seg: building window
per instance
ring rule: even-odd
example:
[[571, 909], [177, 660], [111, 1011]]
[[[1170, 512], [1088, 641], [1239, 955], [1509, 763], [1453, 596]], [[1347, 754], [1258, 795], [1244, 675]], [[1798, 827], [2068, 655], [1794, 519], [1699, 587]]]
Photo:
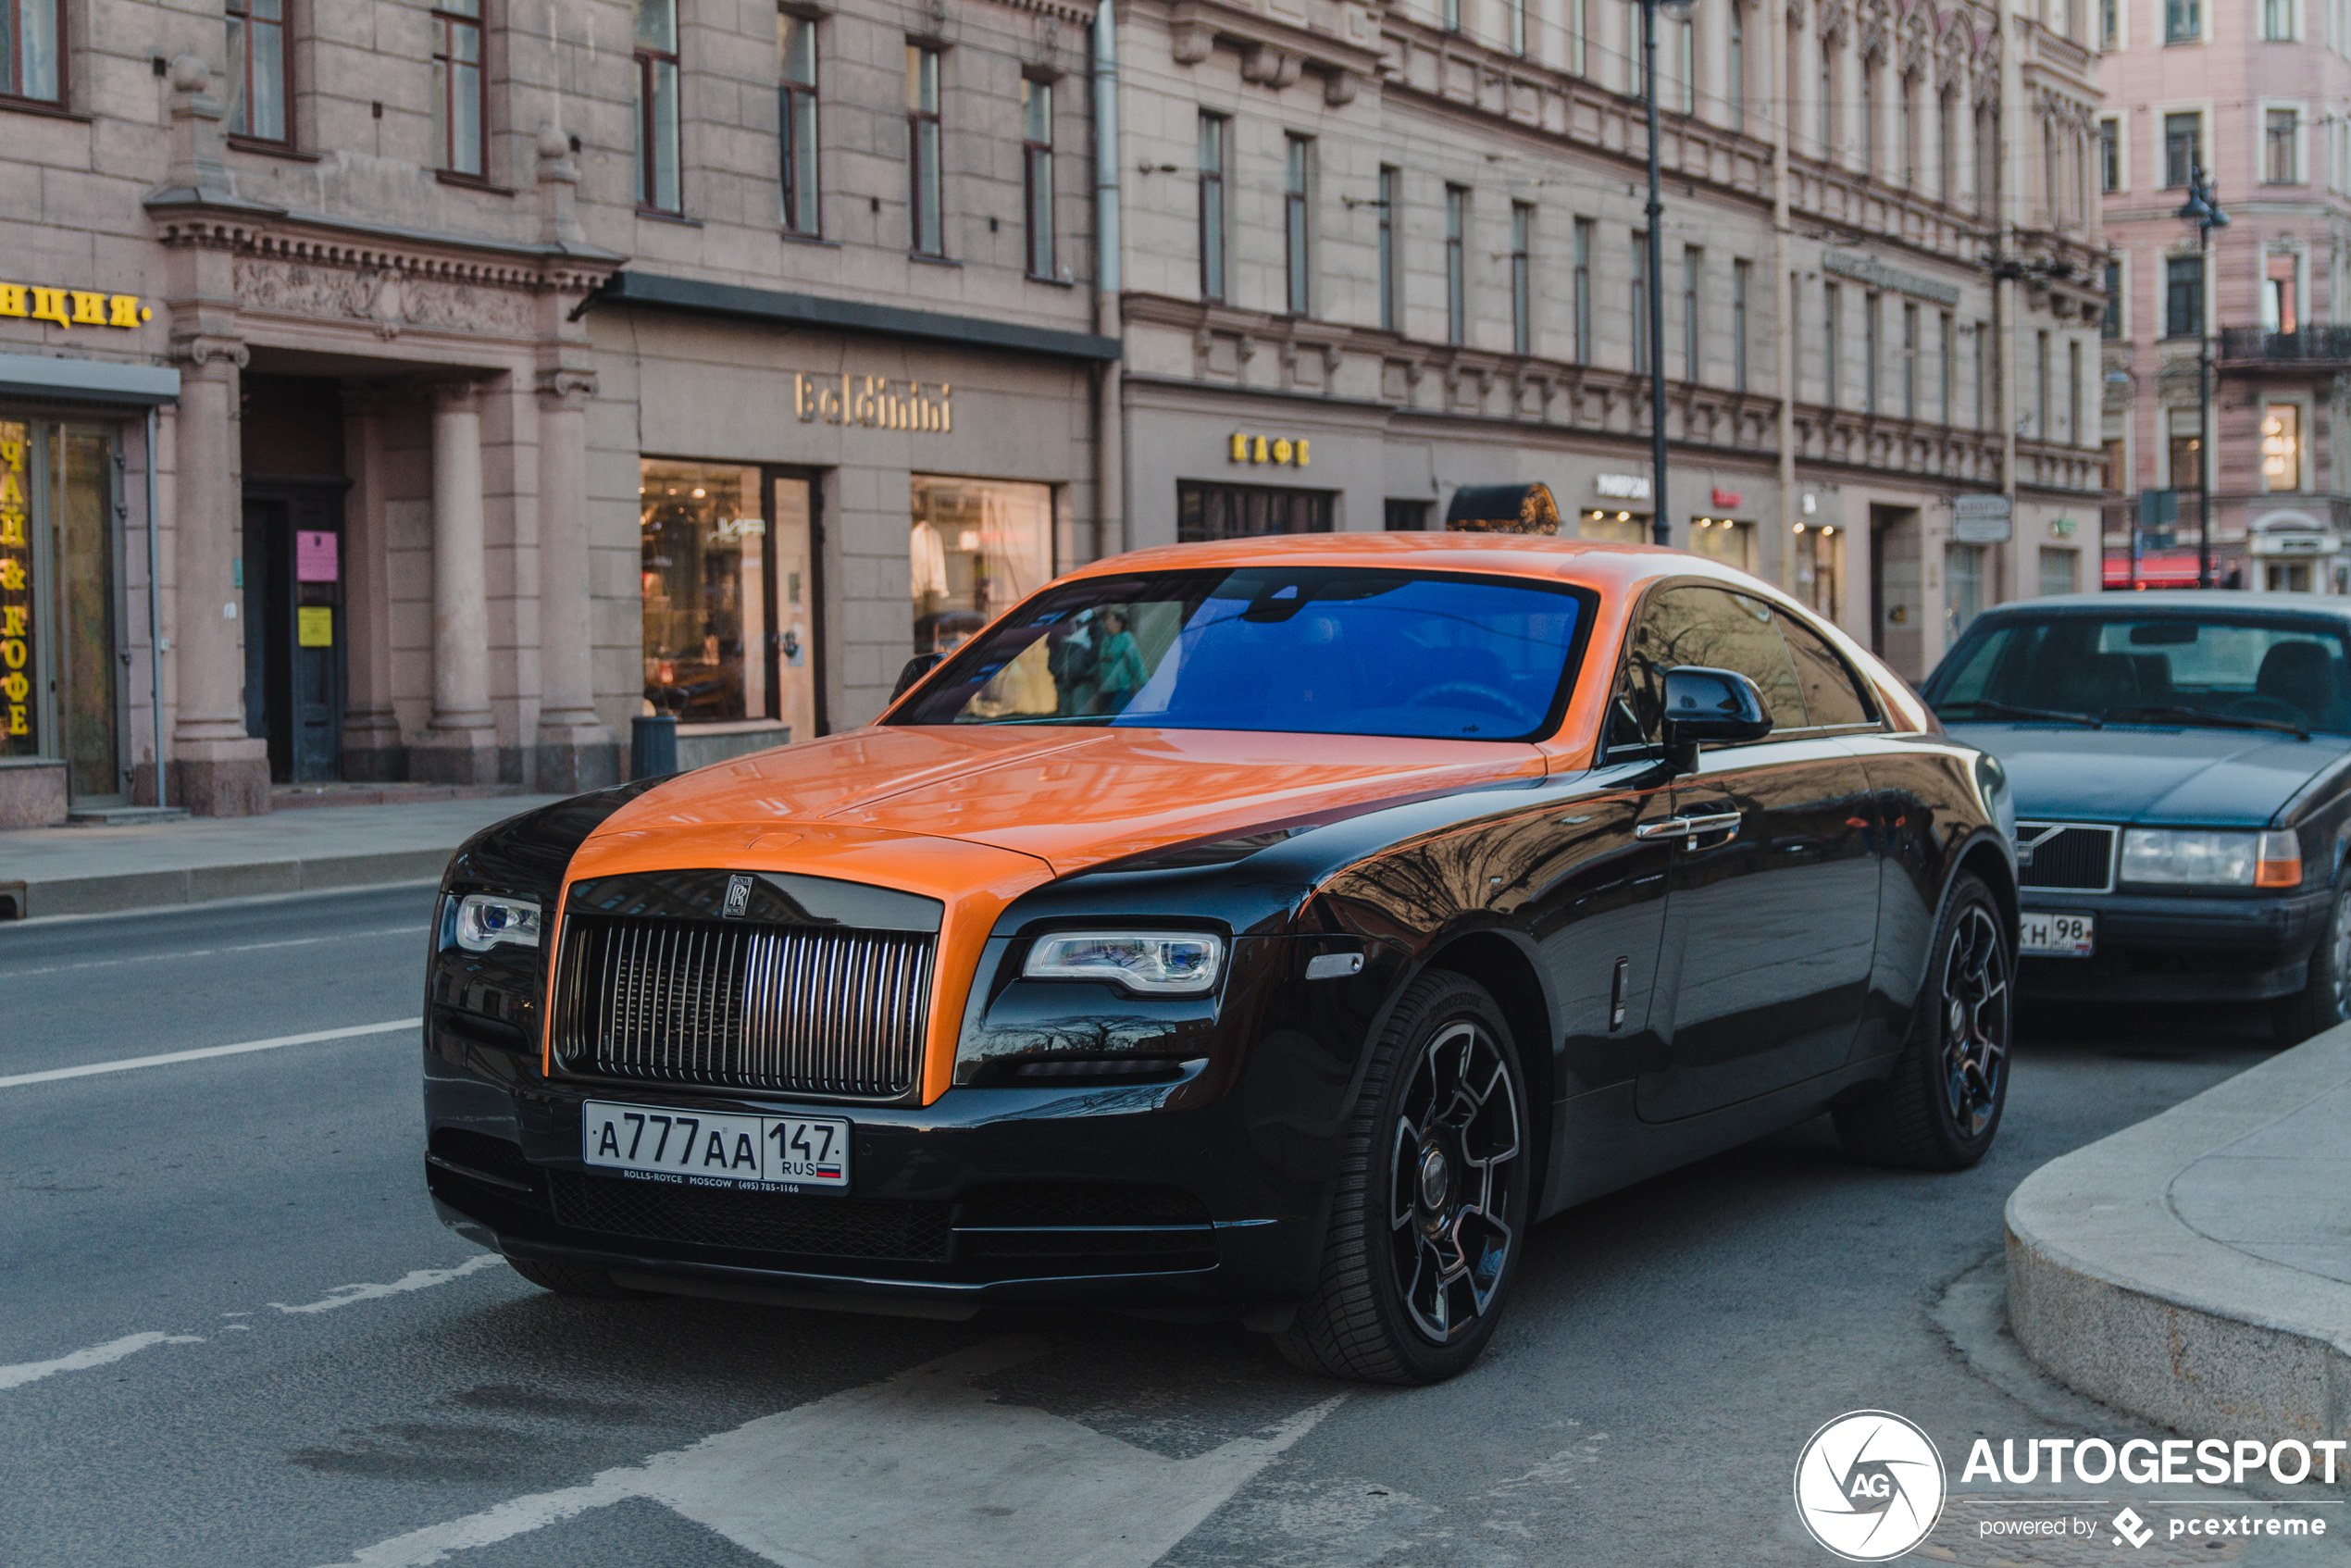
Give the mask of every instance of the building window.
[[793, 233], [814, 236], [821, 232], [819, 213], [816, 23], [809, 19], [778, 12], [778, 92], [781, 190], [783, 226]]
[[6, 30], [0, 36], [0, 95], [53, 103], [63, 102], [62, 77], [59, 68], [59, 0], [0, 0], [0, 22]]
[[2121, 126], [2118, 118], [2105, 118], [2097, 122], [2099, 184], [2102, 193], [2113, 193], [2122, 190]]
[[1569, 33], [1568, 44], [1568, 68], [1574, 75], [1581, 77], [1587, 75], [1587, 42], [1589, 35], [1588, 0], [1566, 0]]
[[2035, 334], [2035, 401], [2033, 417], [2033, 435], [2045, 442], [2053, 439], [2054, 431], [2050, 418], [2051, 372], [2051, 341], [2049, 332], [2044, 329]]
[[2293, 404], [2272, 404], [2266, 405], [2261, 430], [2261, 459], [2263, 490], [2273, 492], [2300, 490], [2300, 408]]
[[1595, 237], [1595, 219], [1577, 218], [1574, 226], [1574, 350], [1576, 363], [1589, 365], [1593, 357], [1592, 323], [1592, 254]]
[[2262, 37], [2264, 41], [2290, 42], [2295, 38], [2294, 19], [2294, 0], [2261, 0]]
[[1441, 24], [1447, 31], [1459, 31], [1462, 26], [1462, 0], [1441, 0]]
[[1312, 138], [1292, 133], [1286, 138], [1287, 145], [1284, 210], [1285, 217], [1286, 307], [1289, 315], [1302, 317], [1311, 314], [1312, 297], [1311, 284], [1312, 261], [1309, 200], [1313, 146]]
[[1053, 577], [1053, 492], [1048, 485], [915, 474], [911, 476], [913, 652], [917, 653], [952, 652], [1006, 606], [1041, 587]]
[[674, 214], [681, 208], [679, 186], [679, 76], [675, 0], [634, 0], [635, 134], [636, 201], [641, 209]]
[[1749, 390], [1749, 299], [1751, 289], [1752, 263], [1743, 259], [1734, 259], [1732, 283], [1734, 390], [1744, 392]]
[[1632, 232], [1631, 310], [1629, 323], [1632, 344], [1631, 367], [1636, 375], [1648, 375], [1651, 369], [1649, 357], [1651, 346], [1648, 308], [1648, 235], [1640, 230]]
[[1823, 309], [1823, 384], [1825, 404], [1833, 409], [1840, 404], [1841, 317], [1839, 285], [1825, 282], [1822, 287]]
[[1527, 29], [1526, 0], [1505, 0], [1506, 44], [1511, 53], [1524, 56], [1527, 49]]
[[[285, 0], [227, 0], [229, 82], [228, 130], [230, 134], [266, 143], [284, 143], [289, 141], [290, 64], [286, 45]], [[53, 10], [48, 29], [54, 36], [56, 26]], [[23, 0], [16, 0], [20, 8], [30, 9]]]
[[1990, 401], [1995, 347], [1988, 322], [1980, 319], [1973, 324], [1973, 427], [1979, 429], [1988, 429], [1990, 417]]
[[1678, 23], [1675, 43], [1676, 75], [1682, 112], [1693, 116], [1697, 111], [1695, 34], [1694, 20], [1686, 18]]
[[2299, 137], [2298, 112], [2293, 108], [2268, 108], [2264, 113], [2263, 178], [2266, 184], [2291, 184], [2299, 182], [2297, 150]]
[[1685, 245], [1683, 254], [1681, 313], [1684, 380], [1693, 383], [1700, 381], [1702, 366], [1700, 342], [1701, 314], [1701, 292], [1704, 255], [1701, 248]]
[[1445, 193], [1445, 252], [1448, 343], [1461, 344], [1466, 342], [1467, 321], [1465, 232], [1469, 193], [1464, 187], [1448, 184]]
[[1178, 481], [1178, 542], [1194, 542], [1275, 534], [1331, 532], [1334, 527], [1334, 492], [1281, 488]]
[[2263, 325], [2270, 331], [2290, 333], [2298, 330], [2299, 322], [2297, 278], [2299, 258], [2291, 253], [2270, 255], [2265, 257], [2261, 304]]
[[1726, 76], [1729, 122], [1734, 129], [1743, 129], [1747, 106], [1746, 86], [1747, 65], [1744, 33], [1744, 6], [1734, 3], [1728, 10]]
[[2200, 336], [2204, 330], [2204, 268], [2201, 256], [2192, 255], [2166, 258], [2165, 336], [2171, 338]]
[[1938, 198], [1946, 204], [1955, 204], [1959, 193], [1957, 180], [1956, 92], [1947, 87], [1937, 94], [1937, 117]]
[[1023, 146], [1027, 273], [1036, 279], [1057, 278], [1055, 238], [1052, 132], [1053, 127], [1053, 95], [1051, 84], [1023, 78], [1021, 87], [1025, 141]]
[[1879, 126], [1878, 81], [1879, 67], [1875, 57], [1864, 55], [1860, 60], [1860, 167], [1865, 174], [1874, 176], [1879, 172], [1878, 144]]
[[2121, 339], [2122, 328], [2122, 262], [2118, 258], [2107, 261], [2104, 271], [2105, 303], [2101, 315], [2100, 334], [2102, 339], [2111, 341]]
[[2201, 0], [2164, 0], [2165, 20], [2165, 43], [2177, 44], [2199, 42], [2201, 33]]
[[1913, 72], [1904, 72], [1899, 79], [1897, 106], [1898, 126], [1898, 164], [1900, 178], [1906, 186], [1916, 186], [1919, 179], [1919, 130], [1917, 113], [1918, 75]]
[[2075, 549], [2043, 546], [2038, 551], [2038, 592], [2043, 596], [2072, 593], [2079, 590], [2079, 552]]
[[1530, 355], [1534, 351], [1531, 247], [1535, 210], [1529, 203], [1514, 202], [1511, 208], [1511, 283], [1514, 353]]
[[2167, 188], [2186, 188], [2201, 167], [2201, 116], [2196, 112], [2168, 114], [2164, 116], [2165, 180]]
[[480, 0], [439, 0], [432, 13], [435, 138], [445, 171], [478, 179], [484, 175], [485, 95]]
[[904, 53], [910, 190], [910, 248], [915, 255], [943, 256], [943, 156], [939, 73], [940, 51], [910, 44]]
[[1882, 295], [1872, 292], [1864, 294], [1864, 323], [1863, 405], [1866, 412], [1873, 415], [1880, 412], [1880, 363], [1882, 355]]
[[1946, 545], [1946, 632], [1948, 641], [1956, 641], [1984, 607], [1986, 545], [1953, 542]]
[[2169, 415], [2169, 479], [2171, 488], [2181, 490], [2200, 489], [2202, 482], [2200, 417], [2197, 409], [2172, 409]]
[[2098, 0], [2098, 18], [2099, 47], [2102, 52], [2114, 52], [2119, 46], [2120, 17], [2121, 0]]
[[1954, 317], [1949, 311], [1939, 312], [1938, 327], [1936, 379], [1937, 390], [1937, 419], [1947, 426], [1952, 423], [1954, 412], [1953, 403], [1956, 345]]
[[1198, 168], [1200, 285], [1202, 300], [1222, 303], [1226, 297], [1225, 184], [1229, 120], [1222, 115], [1201, 114], [1199, 124]]
[[2067, 342], [2067, 395], [2065, 408], [2067, 417], [2063, 433], [2070, 444], [2084, 444], [2079, 438], [2083, 422], [2083, 348], [2080, 340], [2070, 337]]
[[1816, 84], [1817, 132], [1820, 155], [1824, 158], [1832, 156], [1836, 143], [1835, 81], [1836, 60], [1835, 45], [1824, 40], [1820, 48]]
[[774, 619], [773, 584], [767, 567], [767, 530], [761, 504], [760, 468], [646, 457], [641, 460], [641, 580], [644, 698], [653, 712], [673, 714], [689, 722], [771, 717], [772, 672], [765, 653]]
[[1837, 566], [1839, 537], [1833, 528], [1809, 529], [1795, 541], [1796, 593], [1799, 600], [1833, 622], [1837, 616]]
[[1918, 417], [1918, 374], [1920, 312], [1916, 304], [1905, 302], [1902, 306], [1901, 387], [1903, 418], [1914, 420]]
[[1400, 295], [1401, 269], [1398, 247], [1400, 173], [1393, 165], [1380, 167], [1378, 180], [1378, 282], [1381, 330], [1394, 332], [1401, 330], [1402, 315]]
[[1384, 502], [1383, 521], [1384, 531], [1426, 531], [1433, 504], [1429, 501], [1389, 498]]

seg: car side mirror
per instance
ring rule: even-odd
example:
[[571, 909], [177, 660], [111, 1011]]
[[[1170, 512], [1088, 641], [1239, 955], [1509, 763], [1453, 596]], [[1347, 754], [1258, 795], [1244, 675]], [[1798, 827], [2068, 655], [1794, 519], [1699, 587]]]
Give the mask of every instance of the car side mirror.
[[902, 667], [898, 677], [890, 700], [894, 703], [944, 660], [944, 655], [937, 652], [914, 655]]
[[1669, 762], [1678, 773], [1694, 770], [1699, 743], [1736, 743], [1759, 740], [1769, 734], [1773, 727], [1756, 684], [1747, 677], [1732, 670], [1694, 666], [1671, 668], [1665, 675], [1662, 736]]

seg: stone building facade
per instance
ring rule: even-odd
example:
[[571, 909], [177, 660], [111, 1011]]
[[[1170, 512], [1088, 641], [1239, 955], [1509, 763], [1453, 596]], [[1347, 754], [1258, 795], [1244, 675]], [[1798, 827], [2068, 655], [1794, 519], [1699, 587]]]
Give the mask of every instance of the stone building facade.
[[1101, 442], [1115, 337], [1096, 332], [1086, 6], [1051, 0], [779, 6], [772, 0], [495, 0], [71, 1], [0, 66], [0, 821], [15, 826], [155, 797], [207, 814], [268, 810], [273, 788], [320, 780], [502, 781], [566, 790], [616, 778], [640, 713], [676, 712], [688, 763], [858, 722], [878, 710], [908, 653], [957, 640], [994, 607], [1098, 549]]
[[[1129, 510], [1138, 543], [1262, 527], [1438, 527], [1458, 486], [1541, 479], [1587, 536], [1648, 537], [1648, 390], [1639, 237], [1647, 230], [1638, 6], [1566, 0], [1120, 0], [1117, 16]], [[2061, 0], [2011, 9], [1822, 0], [1700, 0], [1689, 24], [1661, 24], [1669, 504], [1673, 541], [1731, 560], [1806, 595], [1917, 678], [1983, 604], [2095, 581], [2098, 499], [2096, 427], [2098, 215], [2089, 182], [2096, 95], [2087, 24]], [[1953, 496], [2008, 496], [2014, 525], [1954, 525]]]
[[[2100, 171], [2113, 305], [2106, 323], [2104, 433], [2119, 504], [2108, 511], [2109, 577], [2118, 583], [2193, 584], [2198, 572], [2198, 464], [2209, 453], [2215, 578], [2223, 587], [2333, 593], [2351, 591], [2351, 415], [2344, 380], [2351, 371], [2351, 19], [2339, 6], [2297, 0], [2153, 5], [2110, 0], [2100, 12], [2106, 102], [2099, 122]], [[2195, 228], [2177, 218], [2196, 168], [2206, 169], [2230, 222], [2201, 250]], [[2215, 364], [2208, 426], [2198, 387], [2198, 360], [2208, 345]]]

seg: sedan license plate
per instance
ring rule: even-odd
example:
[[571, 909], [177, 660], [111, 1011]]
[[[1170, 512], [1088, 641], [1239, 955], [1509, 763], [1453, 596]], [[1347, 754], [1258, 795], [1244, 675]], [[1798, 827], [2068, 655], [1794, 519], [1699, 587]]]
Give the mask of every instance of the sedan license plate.
[[2094, 915], [2071, 913], [2039, 913], [2027, 911], [2021, 915], [2020, 953], [2032, 956], [2088, 957], [2095, 952], [2096, 918]]
[[582, 1160], [590, 1166], [616, 1170], [633, 1179], [769, 1190], [848, 1189], [851, 1123], [839, 1118], [721, 1114], [589, 1101], [583, 1107]]

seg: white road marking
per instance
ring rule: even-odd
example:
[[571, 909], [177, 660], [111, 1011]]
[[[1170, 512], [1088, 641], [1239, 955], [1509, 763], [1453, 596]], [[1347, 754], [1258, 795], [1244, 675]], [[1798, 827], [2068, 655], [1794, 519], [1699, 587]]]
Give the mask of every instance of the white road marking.
[[202, 1336], [169, 1336], [159, 1332], [146, 1332], [131, 1335], [104, 1344], [81, 1350], [53, 1360], [0, 1366], [0, 1390], [12, 1389], [59, 1373], [86, 1370], [113, 1363], [157, 1344], [188, 1344], [204, 1342]]
[[86, 961], [6, 971], [12, 977], [21, 977], [115, 965], [206, 957], [395, 935], [413, 936], [429, 930], [429, 925], [411, 925], [371, 928], [327, 935], [229, 946], [218, 949], [176, 951]]
[[422, 1021], [418, 1016], [389, 1022], [310, 1032], [243, 1042], [0, 1076], [0, 1089], [214, 1058], [420, 1028]]
[[294, 1306], [274, 1301], [268, 1304], [280, 1313], [294, 1314], [320, 1313], [357, 1302], [379, 1300], [445, 1284], [504, 1262], [502, 1255], [484, 1252], [451, 1268], [415, 1270], [391, 1284], [365, 1283], [344, 1285], [333, 1288], [325, 1299]]
[[351, 1568], [421, 1568], [631, 1498], [659, 1501], [769, 1562], [791, 1568], [898, 1568], [909, 1562], [955, 1563], [958, 1568], [1148, 1568], [1340, 1403], [1341, 1394], [1266, 1430], [1188, 1460], [1171, 1460], [1032, 1407], [996, 1403], [971, 1380], [1046, 1352], [1039, 1340], [1006, 1338], [924, 1364], [882, 1383], [830, 1396], [566, 1488], [516, 1498], [481, 1512], [424, 1528], [359, 1550]]

